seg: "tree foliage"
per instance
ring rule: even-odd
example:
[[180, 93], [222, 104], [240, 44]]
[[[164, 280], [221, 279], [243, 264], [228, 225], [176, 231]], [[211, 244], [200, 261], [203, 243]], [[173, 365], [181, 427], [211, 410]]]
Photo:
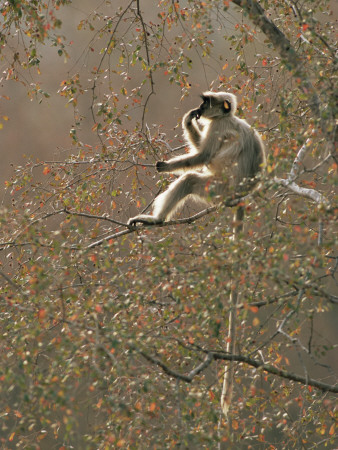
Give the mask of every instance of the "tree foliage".
[[[0, 271], [1, 366], [0, 371], [1, 443], [7, 448], [333, 448], [335, 439], [335, 395], [338, 391], [334, 355], [336, 334], [337, 286], [337, 155], [334, 148], [336, 105], [335, 79], [337, 68], [330, 1], [305, 1], [158, 1], [106, 2], [75, 24], [72, 36], [63, 36], [63, 21], [81, 1], [10, 1], [1, 4], [2, 21], [0, 35], [3, 87], [12, 80], [25, 85], [29, 94], [45, 101], [50, 95], [38, 81], [39, 72], [44, 71], [42, 46], [47, 46], [67, 63], [67, 74], [60, 79], [59, 94], [74, 111], [74, 122], [70, 125], [71, 157], [58, 160], [26, 161], [5, 184], [6, 196], [1, 210]], [[176, 219], [161, 226], [127, 227], [127, 218], [151, 207], [152, 199], [167, 186], [168, 177], [158, 177], [153, 163], [185, 148], [179, 130], [169, 131], [159, 113], [180, 115], [166, 109], [169, 94], [180, 95], [182, 114], [202, 90], [229, 90], [239, 96], [239, 113], [261, 132], [267, 149], [267, 169], [259, 189], [244, 199], [245, 223], [238, 239], [234, 240], [231, 200], [205, 210], [189, 204]], [[219, 413], [223, 377], [229, 360], [235, 363], [234, 394], [228, 421]], [[238, 291], [235, 353], [226, 353], [231, 289]], [[82, 55], [72, 56], [70, 38], [86, 41]], [[90, 120], [94, 144], [84, 141], [86, 120]], [[157, 123], [147, 121], [153, 107], [157, 110]], [[7, 116], [1, 116], [1, 128], [6, 127]], [[27, 82], [27, 72], [37, 81]]]

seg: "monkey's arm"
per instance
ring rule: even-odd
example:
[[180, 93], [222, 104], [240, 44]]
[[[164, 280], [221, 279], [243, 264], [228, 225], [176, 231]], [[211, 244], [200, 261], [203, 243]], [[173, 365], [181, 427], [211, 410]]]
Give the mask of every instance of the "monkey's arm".
[[194, 155], [185, 155], [174, 158], [168, 161], [157, 161], [156, 168], [158, 172], [172, 172], [180, 170], [197, 168], [207, 164], [207, 160], [204, 154], [199, 153]]
[[183, 116], [182, 125], [186, 139], [191, 142], [194, 147], [198, 149], [200, 145], [201, 139], [201, 131], [196, 121], [193, 121], [193, 119], [199, 120], [200, 116], [200, 110], [199, 108], [190, 111]]
[[158, 172], [174, 172], [180, 170], [186, 170], [198, 168], [209, 164], [215, 156], [219, 150], [222, 144], [221, 140], [216, 137], [218, 136], [212, 136], [199, 148], [199, 152], [195, 154], [189, 154], [176, 157], [168, 161], [158, 161], [156, 164], [156, 168]]

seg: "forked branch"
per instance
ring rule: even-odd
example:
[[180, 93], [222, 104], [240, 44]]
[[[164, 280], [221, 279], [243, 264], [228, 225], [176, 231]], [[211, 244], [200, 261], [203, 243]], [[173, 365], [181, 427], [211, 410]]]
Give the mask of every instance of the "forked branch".
[[260, 361], [244, 356], [245, 355], [230, 354], [223, 352], [219, 352], [205, 351], [206, 355], [203, 361], [186, 375], [172, 369], [166, 364], [142, 350], [136, 349], [146, 360], [162, 369], [164, 373], [174, 378], [190, 383], [193, 381], [196, 376], [203, 372], [206, 368], [210, 366], [214, 360], [219, 360], [235, 362], [246, 364], [257, 369], [272, 375], [275, 375], [284, 379], [300, 383], [306, 386], [310, 386], [318, 389], [324, 392], [338, 393], [338, 385], [327, 384], [317, 380], [299, 375]]

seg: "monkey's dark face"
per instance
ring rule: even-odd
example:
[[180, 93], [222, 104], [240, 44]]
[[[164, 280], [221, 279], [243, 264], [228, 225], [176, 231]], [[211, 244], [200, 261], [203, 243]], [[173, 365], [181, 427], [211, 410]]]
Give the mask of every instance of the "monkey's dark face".
[[207, 118], [213, 118], [230, 114], [232, 109], [231, 107], [231, 103], [227, 101], [218, 101], [220, 100], [209, 96], [202, 95], [201, 97], [203, 101], [199, 107], [196, 111], [196, 118], [204, 117]]

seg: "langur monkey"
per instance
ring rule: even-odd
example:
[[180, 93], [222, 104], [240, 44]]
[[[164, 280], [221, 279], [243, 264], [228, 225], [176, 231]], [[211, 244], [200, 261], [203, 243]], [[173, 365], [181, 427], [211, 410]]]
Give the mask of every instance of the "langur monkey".
[[205, 92], [202, 96], [202, 103], [199, 107], [188, 112], [184, 115], [182, 123], [185, 138], [190, 148], [190, 153], [164, 161], [158, 161], [155, 166], [158, 172], [169, 172], [186, 171], [179, 178], [170, 185], [168, 189], [156, 198], [152, 215], [142, 214], [129, 219], [128, 225], [133, 226], [139, 222], [145, 224], [159, 224], [171, 218], [177, 209], [183, 205], [187, 198], [196, 198], [205, 202], [215, 203], [220, 201], [220, 197], [246, 194], [257, 182], [257, 176], [265, 163], [265, 155], [263, 143], [258, 133], [244, 120], [239, 118], [235, 115], [237, 104], [235, 95], [223, 92]]

